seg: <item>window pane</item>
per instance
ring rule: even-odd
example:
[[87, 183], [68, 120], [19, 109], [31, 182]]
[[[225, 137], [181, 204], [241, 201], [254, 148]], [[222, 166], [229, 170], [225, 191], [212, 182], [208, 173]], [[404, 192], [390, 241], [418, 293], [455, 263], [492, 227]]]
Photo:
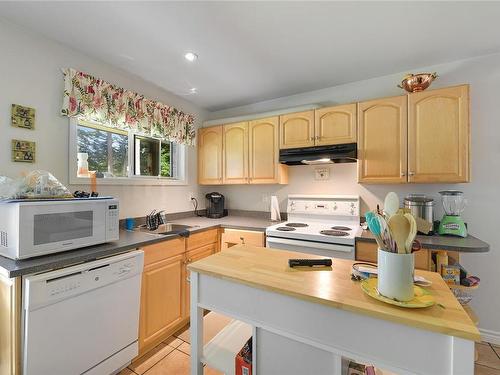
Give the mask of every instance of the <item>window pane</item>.
[[152, 138], [143, 137], [139, 136], [134, 136], [135, 142], [135, 174], [143, 176], [159, 176], [160, 154], [159, 156], [160, 141]]
[[113, 133], [112, 136], [112, 173], [116, 176], [123, 177], [128, 176], [128, 135], [124, 135]]
[[78, 125], [77, 130], [77, 136], [78, 152], [87, 153], [88, 157], [89, 171], [94, 171], [102, 173], [108, 173], [113, 176], [124, 177], [128, 175], [128, 135], [124, 134], [120, 134], [90, 127]]
[[171, 151], [172, 147], [170, 142], [162, 142], [161, 145], [161, 168], [160, 175], [163, 177], [172, 177], [172, 158]]

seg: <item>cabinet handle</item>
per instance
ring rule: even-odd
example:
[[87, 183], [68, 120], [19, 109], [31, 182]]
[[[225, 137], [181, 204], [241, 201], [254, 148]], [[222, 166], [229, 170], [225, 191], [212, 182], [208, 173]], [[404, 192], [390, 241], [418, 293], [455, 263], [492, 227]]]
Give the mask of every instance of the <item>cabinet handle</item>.
[[245, 245], [243, 244], [245, 244], [245, 240], [244, 237], [240, 237], [241, 242], [242, 240], [241, 244]]
[[409, 172], [408, 175], [410, 176], [414, 176], [415, 174], [415, 172]]
[[321, 136], [316, 136], [315, 138], [316, 140], [320, 140], [321, 138]]
[[407, 176], [406, 175], [406, 173], [405, 172], [401, 172], [401, 177]]

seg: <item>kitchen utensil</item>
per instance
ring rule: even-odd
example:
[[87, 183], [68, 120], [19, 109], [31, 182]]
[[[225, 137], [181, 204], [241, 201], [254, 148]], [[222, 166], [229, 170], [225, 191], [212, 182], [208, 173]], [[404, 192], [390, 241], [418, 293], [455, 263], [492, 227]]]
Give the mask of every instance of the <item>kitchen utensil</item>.
[[402, 79], [401, 85], [398, 85], [398, 87], [403, 89], [410, 93], [423, 91], [430, 86], [430, 85], [438, 76], [436, 72], [432, 73], [409, 74]]
[[361, 282], [361, 287], [364, 292], [371, 297], [383, 302], [393, 305], [405, 308], [423, 308], [433, 306], [436, 302], [433, 296], [426, 290], [418, 286], [414, 285], [413, 287], [414, 295], [413, 299], [406, 301], [400, 301], [388, 298], [378, 293], [377, 284], [377, 279], [373, 278], [369, 278]]
[[374, 236], [377, 243], [379, 247], [384, 248], [386, 247], [383, 240], [382, 235], [382, 228], [381, 228], [379, 220], [377, 218], [378, 215], [371, 211], [370, 211], [365, 214], [365, 219], [367, 223], [370, 230]]
[[448, 190], [439, 192], [441, 196], [443, 206], [445, 213], [440, 223], [438, 231], [440, 235], [450, 235], [463, 237], [467, 237], [467, 229], [461, 215], [464, 210], [466, 203], [467, 203], [463, 196], [463, 192], [455, 190]]
[[410, 224], [410, 230], [407, 238], [405, 243], [405, 247], [406, 253], [411, 253], [412, 251], [413, 242], [415, 239], [417, 232], [417, 225], [415, 220], [412, 214], [407, 213], [403, 216], [407, 219]]
[[406, 242], [410, 232], [410, 223], [404, 215], [400, 214], [395, 214], [390, 217], [388, 224], [393, 238], [396, 243], [398, 252], [400, 254], [405, 254], [406, 252], [405, 248]]
[[[410, 213], [414, 216], [415, 220], [419, 219], [419, 221], [428, 221], [430, 228], [426, 232], [422, 232], [418, 229], [419, 232], [423, 234], [428, 234], [432, 235], [433, 233], [431, 230], [433, 225], [434, 219], [433, 215], [434, 205], [434, 199], [426, 196], [422, 194], [411, 194], [404, 198], [404, 208], [409, 209]], [[423, 227], [422, 223], [419, 225], [417, 221], [417, 227]], [[427, 228], [427, 226], [424, 227]]]
[[399, 208], [399, 199], [398, 195], [394, 192], [389, 192], [386, 196], [384, 202], [384, 212], [387, 216], [389, 218], [397, 212]]

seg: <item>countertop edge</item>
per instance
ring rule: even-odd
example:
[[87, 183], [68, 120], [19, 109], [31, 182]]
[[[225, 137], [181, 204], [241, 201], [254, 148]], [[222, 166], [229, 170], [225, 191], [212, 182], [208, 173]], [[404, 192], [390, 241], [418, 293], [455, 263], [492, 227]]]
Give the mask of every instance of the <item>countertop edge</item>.
[[[253, 281], [243, 280], [230, 276], [207, 270], [199, 267], [195, 263], [187, 265], [190, 271], [195, 272], [219, 279], [226, 280], [259, 289], [264, 291], [277, 293], [307, 301], [313, 303], [354, 313], [361, 314], [368, 317], [379, 318], [386, 321], [390, 321], [398, 324], [402, 324], [419, 329], [427, 330], [437, 334], [441, 334], [465, 339], [477, 342], [481, 342], [481, 336], [479, 331], [476, 326], [476, 333], [460, 331], [454, 329], [447, 329], [450, 331], [445, 333], [439, 330], [443, 326], [431, 325], [429, 324], [424, 327], [416, 327], [410, 324], [407, 319], [394, 319], [394, 315], [390, 315], [386, 313], [375, 312], [372, 310], [361, 308], [354, 308], [347, 305], [313, 296], [309, 296], [296, 292], [275, 287], [271, 290], [264, 285]], [[389, 315], [392, 319], [387, 319]]]

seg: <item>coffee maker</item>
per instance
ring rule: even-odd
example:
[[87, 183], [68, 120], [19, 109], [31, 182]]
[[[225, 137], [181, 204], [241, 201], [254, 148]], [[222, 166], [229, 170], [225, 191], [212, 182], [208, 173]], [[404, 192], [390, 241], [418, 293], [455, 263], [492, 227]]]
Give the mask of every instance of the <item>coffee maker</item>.
[[206, 193], [206, 216], [209, 218], [221, 218], [227, 215], [227, 211], [224, 207], [225, 199], [223, 195], [217, 192]]

